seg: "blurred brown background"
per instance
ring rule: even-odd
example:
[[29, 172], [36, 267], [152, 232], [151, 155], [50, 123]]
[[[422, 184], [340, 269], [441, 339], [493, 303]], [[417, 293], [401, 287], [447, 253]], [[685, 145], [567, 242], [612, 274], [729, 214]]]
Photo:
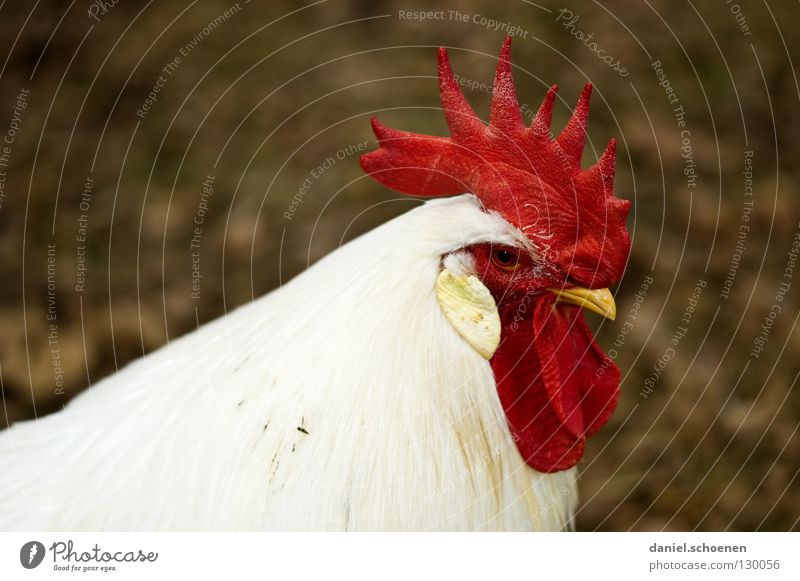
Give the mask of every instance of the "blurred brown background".
[[[0, 12], [0, 181], [0, 367], [4, 404], [0, 426], [57, 410], [78, 392], [127, 362], [274, 288], [344, 242], [416, 205], [364, 178], [356, 160], [374, 145], [367, 118], [376, 110], [389, 126], [445, 135], [435, 78], [435, 46], [446, 45], [474, 109], [486, 117], [492, 76], [503, 35], [511, 32], [520, 101], [535, 111], [550, 83], [562, 86], [553, 128], [562, 127], [585, 81], [595, 83], [587, 165], [612, 135], [619, 138], [617, 194], [632, 200], [633, 255], [618, 294], [619, 319], [599, 329], [601, 343], [624, 371], [623, 398], [611, 424], [592, 440], [582, 465], [580, 530], [784, 530], [800, 528], [800, 463], [797, 320], [800, 270], [793, 270], [791, 248], [798, 231], [799, 115], [797, 2], [520, 2], [323, 1], [318, 3], [222, 1], [105, 4], [79, 0], [67, 6], [60, 2], [4, 2]], [[407, 12], [441, 10], [441, 18], [420, 21]], [[196, 218], [203, 223], [192, 248]], [[302, 201], [291, 205], [301, 187]]]

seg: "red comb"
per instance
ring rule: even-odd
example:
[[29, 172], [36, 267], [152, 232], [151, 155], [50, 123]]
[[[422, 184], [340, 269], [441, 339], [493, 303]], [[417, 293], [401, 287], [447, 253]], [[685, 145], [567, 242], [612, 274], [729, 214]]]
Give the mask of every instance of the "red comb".
[[511, 69], [510, 53], [511, 38], [507, 37], [502, 47], [494, 81], [489, 125], [480, 120], [469, 105], [453, 75], [446, 49], [439, 48], [438, 65], [441, 102], [451, 137], [430, 136], [387, 128], [373, 116], [372, 124], [379, 146], [378, 150], [362, 156], [361, 165], [369, 175], [387, 187], [415, 196], [438, 197], [471, 192], [477, 196], [485, 209], [496, 212], [527, 235], [530, 240], [546, 250], [547, 258], [567, 270], [573, 278], [592, 287], [607, 286], [621, 277], [630, 244], [625, 222], [630, 203], [613, 196], [616, 141], [612, 139], [595, 165], [585, 170], [581, 168], [592, 85], [586, 84], [568, 124], [556, 138], [550, 136], [550, 126], [557, 86], [551, 86], [530, 126], [526, 126], [521, 116]]

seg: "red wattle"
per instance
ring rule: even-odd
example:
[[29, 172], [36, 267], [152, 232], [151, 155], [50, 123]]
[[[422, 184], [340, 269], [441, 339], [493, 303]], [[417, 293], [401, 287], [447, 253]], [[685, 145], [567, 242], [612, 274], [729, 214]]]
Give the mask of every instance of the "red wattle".
[[555, 296], [541, 296], [535, 304], [532, 323], [525, 321], [503, 325], [503, 339], [491, 362], [498, 388], [498, 394], [519, 451], [529, 465], [541, 472], [553, 472], [568, 469], [575, 465], [583, 455], [586, 439], [607, 422], [617, 403], [619, 392], [620, 371], [595, 342], [579, 307], [555, 303]]

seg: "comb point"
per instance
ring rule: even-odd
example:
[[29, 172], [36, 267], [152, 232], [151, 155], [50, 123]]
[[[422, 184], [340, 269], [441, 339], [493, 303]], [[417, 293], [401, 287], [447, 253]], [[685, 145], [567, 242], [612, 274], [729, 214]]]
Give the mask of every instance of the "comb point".
[[584, 87], [578, 100], [572, 115], [566, 126], [555, 140], [558, 145], [564, 152], [569, 160], [576, 168], [580, 168], [581, 158], [585, 143], [590, 101], [592, 90], [592, 83], [587, 83]]

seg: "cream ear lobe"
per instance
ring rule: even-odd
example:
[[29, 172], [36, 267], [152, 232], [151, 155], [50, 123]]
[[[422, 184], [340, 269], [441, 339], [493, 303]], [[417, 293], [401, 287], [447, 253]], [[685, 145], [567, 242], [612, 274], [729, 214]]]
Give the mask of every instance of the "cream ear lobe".
[[500, 342], [501, 330], [501, 323], [494, 299], [489, 291], [475, 275], [457, 276], [444, 267], [438, 276], [435, 285], [438, 302], [445, 316], [456, 331], [487, 360], [491, 359]]

